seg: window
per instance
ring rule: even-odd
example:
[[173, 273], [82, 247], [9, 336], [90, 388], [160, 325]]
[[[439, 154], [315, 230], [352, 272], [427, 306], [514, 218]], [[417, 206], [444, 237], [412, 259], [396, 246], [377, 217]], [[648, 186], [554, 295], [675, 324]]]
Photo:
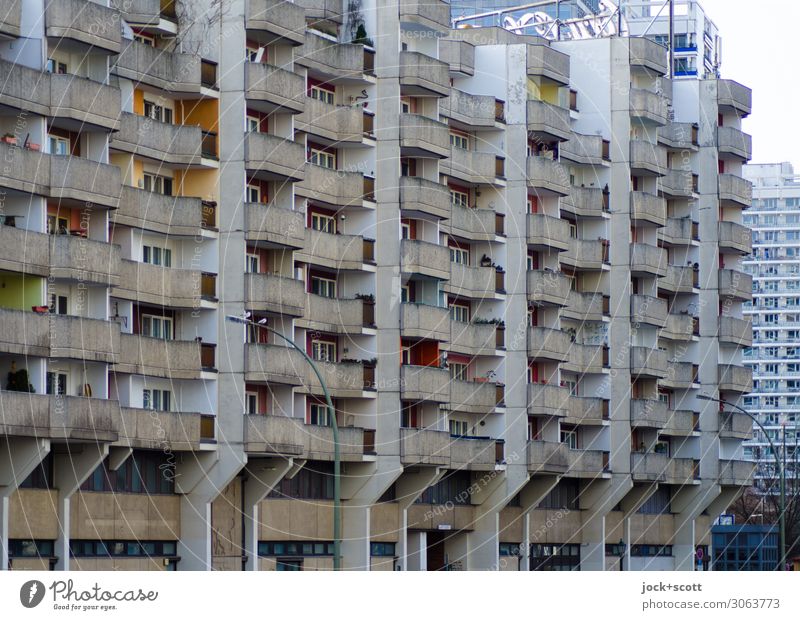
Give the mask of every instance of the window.
[[171, 267], [171, 250], [167, 248], [163, 248], [156, 246], [151, 246], [145, 245], [143, 248], [143, 263], [167, 267]]
[[403, 285], [401, 288], [401, 303], [409, 303], [411, 299], [411, 292], [410, 294], [411, 288], [407, 285]]
[[311, 291], [313, 294], [329, 298], [335, 298], [337, 293], [337, 285], [336, 280], [312, 276], [311, 281]]
[[395, 557], [395, 543], [381, 542], [370, 542], [370, 555], [374, 557]]
[[469, 252], [467, 249], [452, 247], [448, 249], [450, 249], [450, 258], [452, 263], [461, 264], [467, 266], [469, 265]]
[[291, 479], [284, 478], [270, 493], [267, 497], [276, 498], [311, 499], [332, 500], [334, 483], [333, 472], [333, 462], [309, 462]]
[[260, 273], [260, 257], [258, 254], [254, 254], [248, 253], [246, 256], [246, 273]]
[[453, 304], [450, 306], [450, 310], [451, 318], [455, 321], [465, 323], [469, 323], [469, 307], [464, 305], [457, 304]]
[[457, 190], [450, 189], [450, 193], [451, 205], [466, 208], [470, 206], [469, 193]]
[[310, 153], [309, 162], [315, 165], [330, 169], [336, 169], [336, 157], [334, 153], [331, 153], [318, 149], [311, 148]]
[[309, 418], [307, 423], [311, 425], [326, 426], [331, 426], [331, 422], [328, 408], [326, 404], [316, 403], [311, 403], [309, 407]]
[[259, 414], [258, 401], [258, 394], [254, 392], [246, 392], [245, 397], [245, 410], [248, 415], [254, 415]]
[[258, 554], [261, 556], [332, 556], [334, 552], [334, 546], [332, 542], [322, 542], [318, 541], [312, 542], [307, 541], [299, 542], [295, 541], [277, 542], [265, 542], [258, 542]]
[[50, 58], [46, 62], [46, 71], [50, 73], [61, 74], [67, 74], [68, 70], [66, 63]]
[[576, 571], [580, 570], [580, 544], [531, 544], [530, 549], [530, 570], [535, 571]]
[[337, 357], [336, 354], [336, 343], [318, 340], [312, 340], [312, 358], [317, 361], [336, 362]]
[[150, 337], [171, 340], [173, 339], [173, 321], [171, 317], [148, 315], [142, 315], [142, 335]]
[[570, 449], [577, 450], [579, 446], [578, 437], [578, 433], [577, 428], [573, 427], [563, 426], [560, 431], [560, 435], [561, 443], [565, 443]]
[[170, 196], [172, 195], [172, 178], [146, 173], [143, 176], [143, 180], [142, 184], [144, 190], [155, 193]]
[[47, 394], [56, 395], [67, 395], [68, 377], [67, 373], [60, 371], [48, 371], [46, 374], [46, 390]]
[[108, 470], [108, 462], [104, 461], [86, 480], [80, 487], [82, 491], [133, 493], [146, 494], [170, 494], [174, 493], [175, 463], [174, 455], [158, 450], [152, 451], [134, 450], [131, 456], [122, 463], [116, 471]]
[[265, 53], [265, 49], [258, 46], [246, 45], [246, 52], [245, 57], [248, 62], [259, 63], [263, 60]]
[[456, 148], [465, 150], [469, 150], [469, 136], [465, 134], [451, 132], [449, 137], [450, 141], [450, 145]]
[[75, 557], [97, 557], [101, 558], [114, 557], [172, 557], [177, 555], [177, 543], [173, 541], [148, 541], [104, 540], [82, 540], [70, 539], [70, 556]]
[[434, 485], [427, 488], [419, 497], [415, 502], [419, 504], [447, 504], [448, 502], [457, 505], [469, 505], [471, 496], [470, 492], [471, 482], [470, 472], [461, 470], [463, 471], [455, 471], [445, 476], [438, 482]]
[[48, 558], [55, 557], [54, 547], [55, 541], [51, 540], [33, 540], [9, 539], [9, 558]]
[[171, 411], [171, 393], [169, 390], [155, 389], [143, 389], [143, 408], [156, 411]]
[[50, 149], [50, 153], [56, 155], [68, 155], [70, 151], [70, 143], [69, 139], [51, 135], [49, 138]]
[[[248, 115], [246, 120], [247, 126], [247, 133], [261, 133], [261, 123], [259, 118]], [[256, 200], [252, 202], [257, 202]]]
[[145, 34], [134, 32], [134, 37], [133, 35], [134, 40], [140, 43], [151, 47], [155, 47], [155, 37], [151, 36]]
[[68, 314], [68, 298], [65, 296], [53, 294], [50, 295], [49, 312], [55, 314], [64, 315]]
[[330, 89], [324, 88], [318, 85], [315, 85], [310, 88], [309, 95], [311, 98], [328, 104], [333, 105], [335, 101], [335, 91]]
[[401, 97], [401, 112], [405, 114], [412, 113], [414, 112], [412, 101], [409, 97]]
[[453, 380], [467, 381], [467, 375], [468, 365], [463, 363], [453, 362], [449, 363], [450, 377]]
[[247, 197], [247, 202], [252, 203], [261, 203], [261, 190], [260, 186], [254, 185], [247, 185], [246, 191]]
[[48, 215], [47, 220], [48, 234], [69, 234], [69, 220], [66, 218], [53, 215]]
[[160, 122], [169, 123], [173, 123], [173, 110], [146, 100], [144, 102], [144, 116]]
[[401, 222], [401, 239], [412, 239], [411, 232], [411, 226], [409, 222]]
[[449, 431], [451, 436], [463, 437], [468, 435], [468, 423], [463, 420], [449, 420]]
[[311, 218], [311, 228], [314, 230], [320, 231], [332, 234], [336, 234], [336, 220], [334, 216], [318, 213], [312, 213]]

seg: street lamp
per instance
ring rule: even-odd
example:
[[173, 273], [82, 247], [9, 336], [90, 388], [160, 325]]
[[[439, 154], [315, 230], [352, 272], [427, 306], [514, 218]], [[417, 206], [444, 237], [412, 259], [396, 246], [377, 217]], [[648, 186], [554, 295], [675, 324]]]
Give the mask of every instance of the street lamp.
[[326, 402], [333, 435], [334, 453], [334, 571], [341, 571], [341, 550], [342, 528], [341, 501], [341, 452], [339, 438], [339, 431], [334, 408], [326, 383], [313, 359], [308, 355], [304, 349], [292, 340], [266, 324], [266, 318], [257, 322], [249, 320], [250, 312], [243, 317], [232, 315], [226, 315], [225, 319], [231, 322], [247, 325], [266, 330], [286, 342], [299, 352], [312, 369], [320, 383]]
[[786, 548], [785, 507], [785, 472], [779, 455], [777, 449], [762, 423], [750, 412], [738, 405], [726, 400], [709, 396], [705, 394], [698, 394], [697, 399], [705, 400], [715, 402], [732, 407], [746, 415], [753, 420], [764, 434], [768, 442], [780, 474], [780, 511], [779, 516], [780, 538], [780, 570], [785, 572]]

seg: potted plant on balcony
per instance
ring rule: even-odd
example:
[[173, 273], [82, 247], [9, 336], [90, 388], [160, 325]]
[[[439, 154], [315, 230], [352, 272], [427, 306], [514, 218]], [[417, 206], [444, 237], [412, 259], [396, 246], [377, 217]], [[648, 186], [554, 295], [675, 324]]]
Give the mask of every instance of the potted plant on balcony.
[[17, 143], [17, 139], [14, 135], [10, 133], [6, 133], [0, 139], [4, 143], [11, 145], [16, 145]]

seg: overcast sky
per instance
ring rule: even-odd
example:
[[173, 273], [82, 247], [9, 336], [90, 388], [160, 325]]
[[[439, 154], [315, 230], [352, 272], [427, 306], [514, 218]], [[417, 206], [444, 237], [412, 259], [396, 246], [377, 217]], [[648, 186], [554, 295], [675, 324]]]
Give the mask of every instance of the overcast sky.
[[719, 29], [722, 40], [722, 76], [742, 83], [753, 89], [753, 113], [744, 122], [744, 130], [753, 136], [753, 163], [791, 162], [800, 173], [800, 80], [794, 72], [800, 57], [800, 2], [791, 0], [699, 0]]

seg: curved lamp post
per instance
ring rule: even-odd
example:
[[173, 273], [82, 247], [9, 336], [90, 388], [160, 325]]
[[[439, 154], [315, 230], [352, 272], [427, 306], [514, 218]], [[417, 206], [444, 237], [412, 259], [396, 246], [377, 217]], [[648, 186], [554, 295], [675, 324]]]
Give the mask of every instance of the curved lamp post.
[[342, 526], [341, 503], [341, 458], [339, 438], [339, 431], [334, 408], [326, 383], [313, 359], [308, 355], [304, 349], [292, 340], [264, 323], [252, 321], [247, 318], [233, 315], [226, 315], [225, 319], [231, 322], [247, 325], [266, 330], [284, 341], [300, 353], [313, 370], [320, 383], [325, 398], [333, 434], [334, 452], [334, 563], [334, 570], [341, 570], [341, 538]]
[[763, 433], [769, 443], [770, 448], [780, 473], [780, 512], [779, 517], [780, 539], [779, 570], [785, 571], [786, 551], [785, 505], [785, 471], [783, 467], [782, 462], [776, 447], [762, 423], [750, 412], [738, 405], [724, 399], [716, 398], [703, 394], [698, 394], [697, 399], [705, 400], [715, 402], [732, 407], [746, 415], [755, 422]]

